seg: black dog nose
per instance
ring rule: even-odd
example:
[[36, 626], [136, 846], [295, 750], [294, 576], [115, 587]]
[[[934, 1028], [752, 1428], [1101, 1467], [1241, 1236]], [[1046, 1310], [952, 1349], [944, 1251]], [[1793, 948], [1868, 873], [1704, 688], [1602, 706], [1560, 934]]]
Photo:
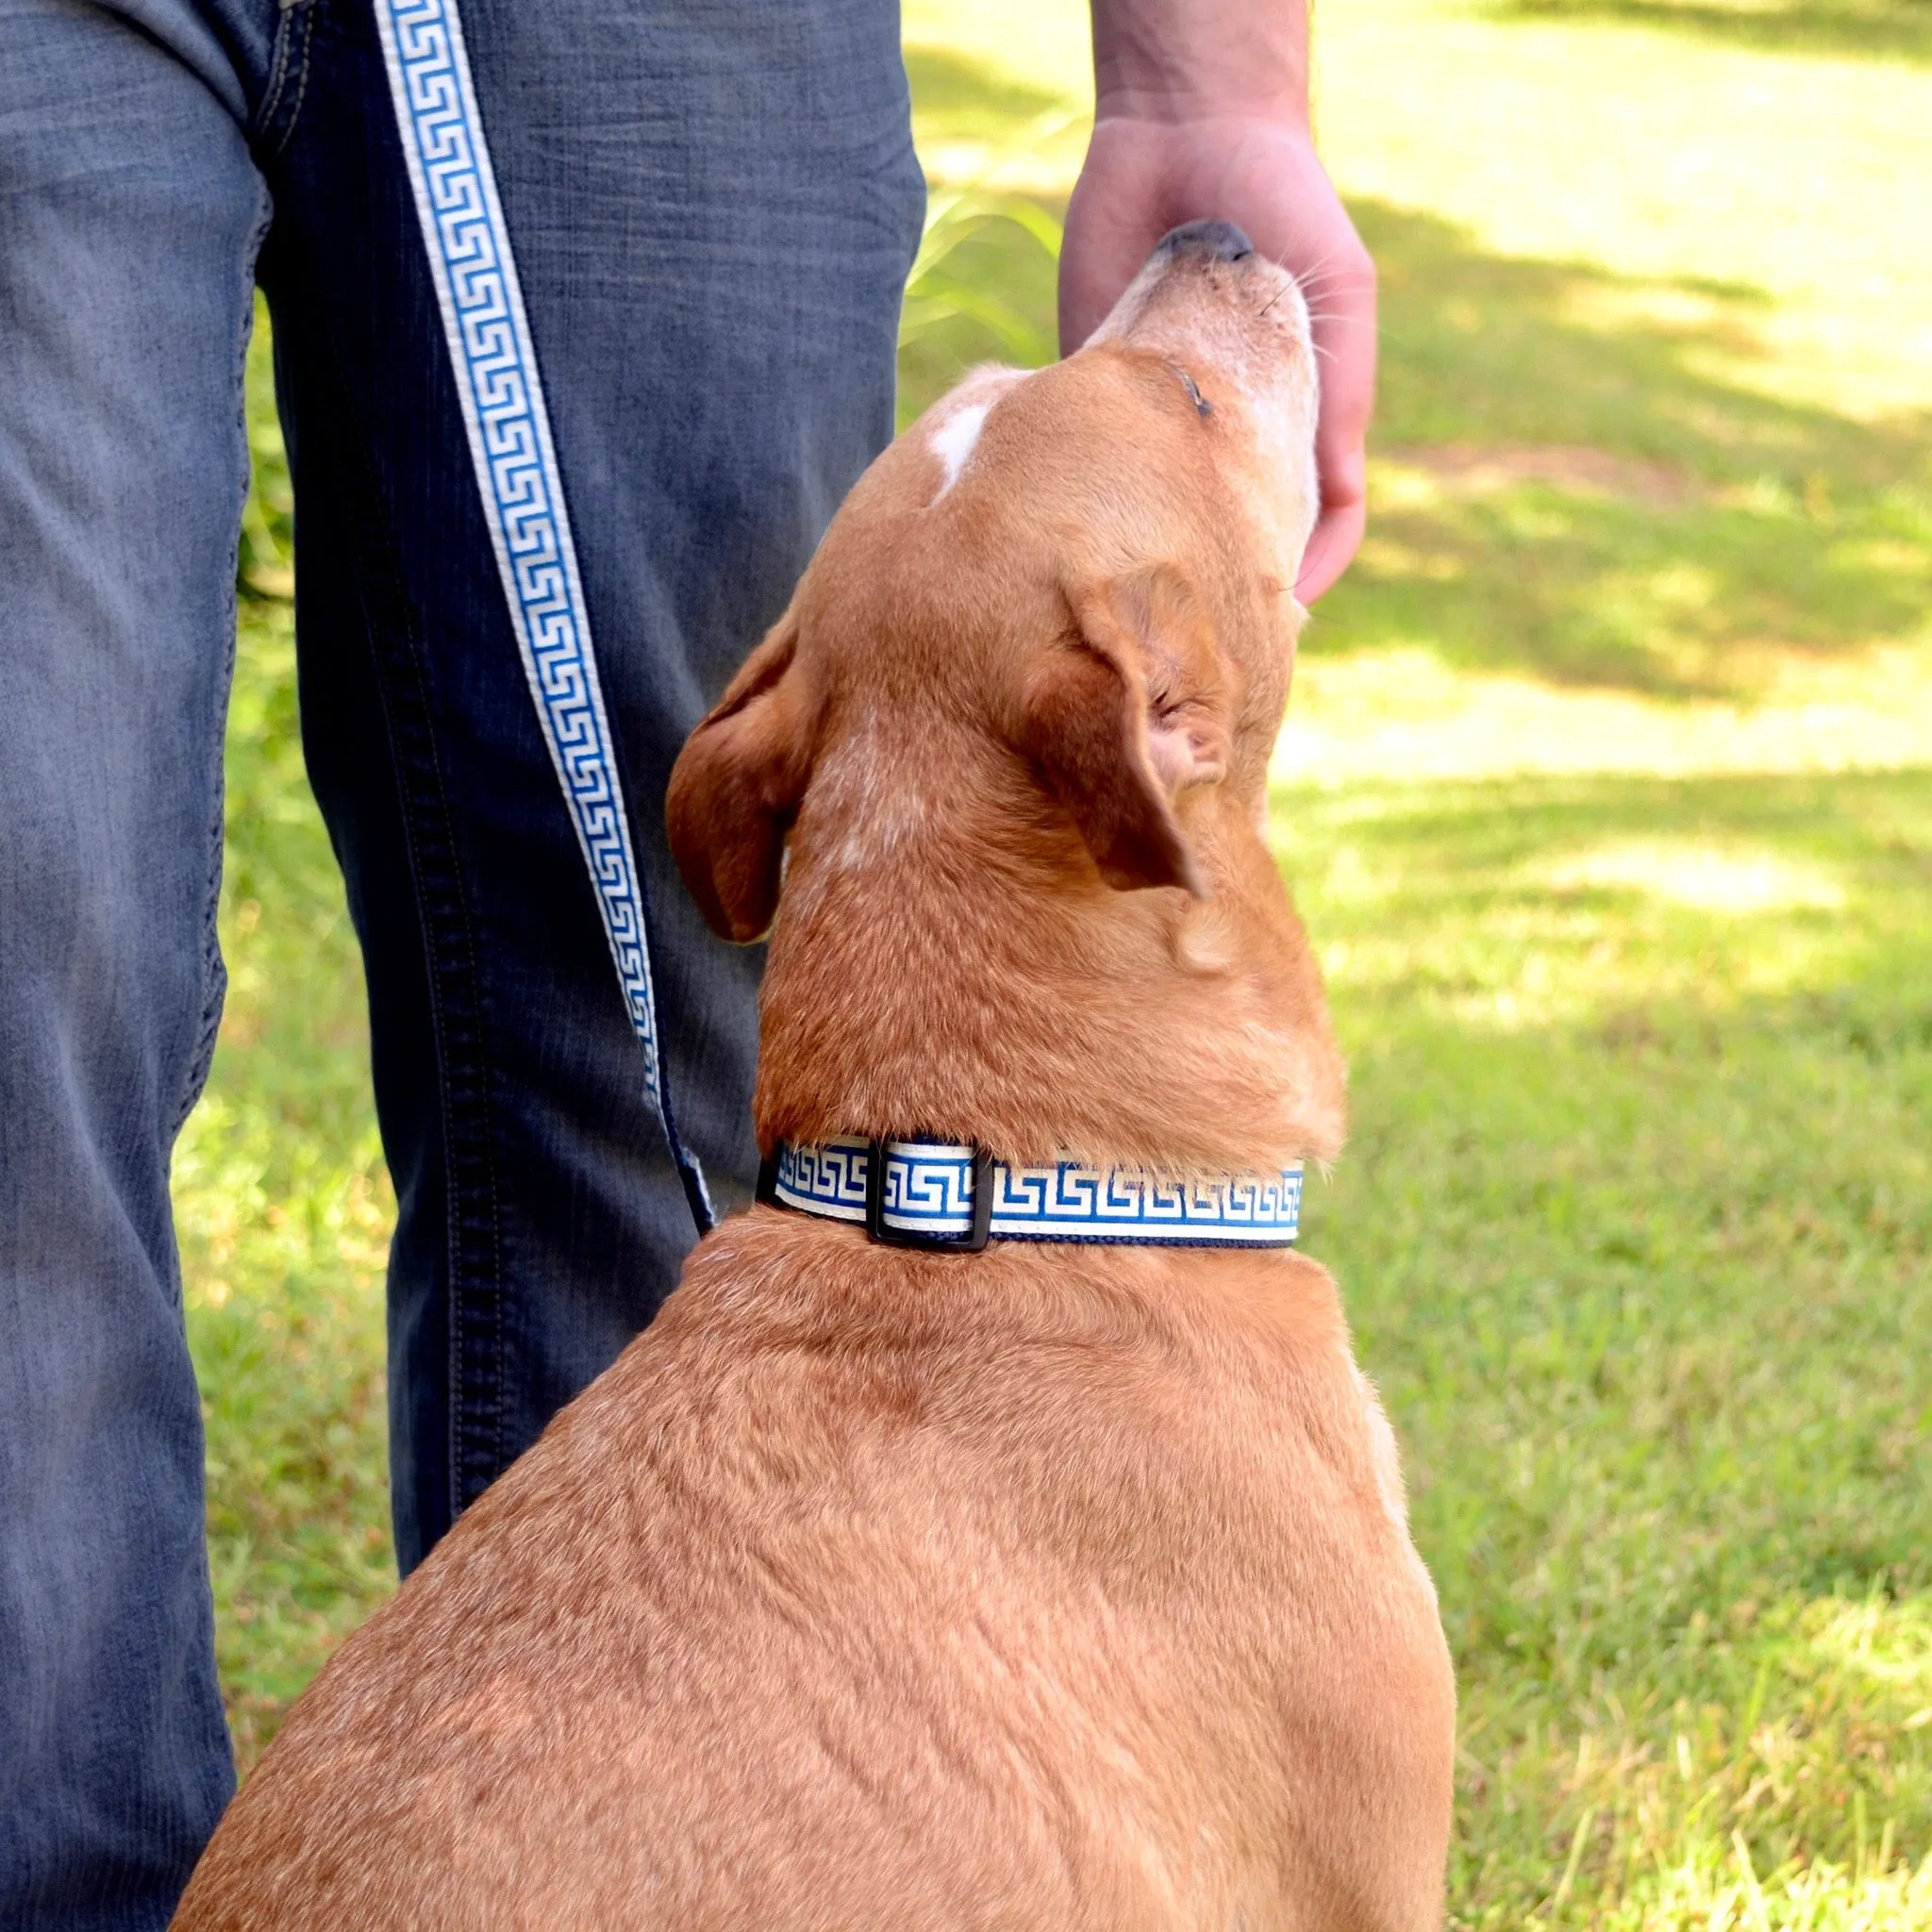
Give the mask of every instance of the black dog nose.
[[1198, 256], [1227, 263], [1241, 259], [1254, 253], [1250, 240], [1240, 227], [1230, 223], [1215, 220], [1198, 220], [1173, 228], [1157, 246], [1157, 253], [1170, 259], [1187, 256]]

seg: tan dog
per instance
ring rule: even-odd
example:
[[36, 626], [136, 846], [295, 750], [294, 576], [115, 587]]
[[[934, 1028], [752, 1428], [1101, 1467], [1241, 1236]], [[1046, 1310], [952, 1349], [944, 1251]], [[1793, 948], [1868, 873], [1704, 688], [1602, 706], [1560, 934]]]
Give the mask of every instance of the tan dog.
[[[182, 1904], [177, 1926], [814, 1928], [1424, 1928], [1440, 1924], [1451, 1779], [1453, 1683], [1429, 1582], [1408, 1539], [1391, 1434], [1354, 1362], [1333, 1282], [1293, 1252], [997, 1242], [972, 1258], [901, 1251], [837, 1223], [761, 1205], [707, 1238], [659, 1318], [469, 1513], [307, 1693], [224, 1822]], [[1310, 954], [1261, 836], [1266, 774], [1302, 615], [1291, 591], [1314, 508], [1315, 372], [1301, 294], [1229, 228], [1200, 224], [1166, 242], [1092, 342], [1053, 369], [976, 373], [877, 461], [841, 509], [789, 610], [685, 749], [669, 797], [674, 849], [709, 919], [741, 941], [773, 928], [757, 1118], [761, 1143], [916, 1130], [1033, 1163], [1061, 1151], [1180, 1172], [1273, 1169], [1340, 1148], [1344, 1084]]]

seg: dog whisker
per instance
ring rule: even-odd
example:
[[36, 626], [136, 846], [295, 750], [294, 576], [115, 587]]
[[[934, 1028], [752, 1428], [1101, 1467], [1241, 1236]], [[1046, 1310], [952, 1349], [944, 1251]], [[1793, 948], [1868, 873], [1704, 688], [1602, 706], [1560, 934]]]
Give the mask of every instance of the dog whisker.
[[1294, 277], [1305, 289], [1316, 280], [1340, 251], [1342, 244], [1338, 242], [1328, 249], [1314, 262], [1302, 269], [1291, 268], [1283, 258], [1274, 258], [1276, 265]]

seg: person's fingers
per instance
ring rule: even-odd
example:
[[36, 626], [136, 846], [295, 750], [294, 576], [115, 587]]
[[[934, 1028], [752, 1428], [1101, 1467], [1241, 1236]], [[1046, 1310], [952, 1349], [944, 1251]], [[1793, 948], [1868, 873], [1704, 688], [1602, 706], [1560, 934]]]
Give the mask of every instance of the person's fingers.
[[1312, 606], [1342, 575], [1361, 543], [1366, 523], [1366, 502], [1359, 496], [1350, 503], [1324, 506], [1306, 550], [1295, 588], [1295, 597], [1305, 606]]
[[1312, 604], [1341, 576], [1360, 543], [1366, 521], [1365, 441], [1374, 397], [1377, 349], [1376, 286], [1373, 262], [1348, 227], [1349, 247], [1324, 270], [1309, 271], [1306, 277], [1322, 391], [1316, 451], [1323, 513], [1305, 556], [1296, 593], [1305, 604]]

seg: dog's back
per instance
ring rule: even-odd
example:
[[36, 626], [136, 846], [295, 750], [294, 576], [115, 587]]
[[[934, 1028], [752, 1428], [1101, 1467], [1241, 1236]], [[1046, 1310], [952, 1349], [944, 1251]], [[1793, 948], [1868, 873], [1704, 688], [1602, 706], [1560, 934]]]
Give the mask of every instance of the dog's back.
[[185, 1927], [619, 1925], [747, 1928], [979, 1926], [1424, 1926], [1439, 1910], [1448, 1671], [1428, 1584], [1412, 1556], [1328, 1277], [1293, 1257], [998, 1248], [966, 1267], [758, 1209], [712, 1238], [653, 1327], [461, 1523], [404, 1594], [343, 1648], [236, 1803], [177, 1922]]

